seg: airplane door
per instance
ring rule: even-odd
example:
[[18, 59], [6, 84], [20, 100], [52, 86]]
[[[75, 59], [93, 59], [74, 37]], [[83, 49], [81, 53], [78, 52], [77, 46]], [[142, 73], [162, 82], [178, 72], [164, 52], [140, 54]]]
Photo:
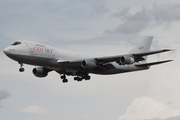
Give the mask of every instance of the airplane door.
[[34, 54], [33, 48], [29, 47], [32, 45], [29, 46], [27, 42], [24, 42], [26, 46], [27, 47], [28, 47], [30, 53], [29, 54], [33, 56]]
[[25, 45], [28, 47], [27, 41], [26, 43], [25, 41]]
[[34, 54], [34, 52], [30, 46], [32, 45], [28, 44], [30, 43], [24, 42], [24, 47], [26, 47], [26, 51], [23, 51], [24, 54], [29, 55], [29, 54], [32, 55]]
[[30, 55], [34, 56], [32, 55], [34, 55], [34, 51], [31, 47], [30, 50]]

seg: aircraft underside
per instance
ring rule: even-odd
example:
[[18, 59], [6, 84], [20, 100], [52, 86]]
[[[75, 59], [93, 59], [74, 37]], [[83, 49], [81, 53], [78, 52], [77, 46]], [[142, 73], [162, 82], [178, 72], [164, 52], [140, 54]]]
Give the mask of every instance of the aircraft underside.
[[[20, 72], [24, 72], [23, 63], [31, 65], [41, 66], [42, 67], [34, 68], [33, 71], [34, 75], [38, 77], [43, 77], [47, 76], [47, 73], [54, 70], [55, 71], [61, 75], [60, 77], [64, 83], [68, 81], [66, 77], [66, 75], [70, 76], [74, 76], [74, 80], [79, 81], [86, 80], [90, 80], [91, 76], [90, 78], [89, 73], [97, 74], [102, 75], [108, 75], [122, 73], [128, 72], [137, 71], [137, 69], [138, 68], [133, 65], [125, 65], [121, 66], [114, 62], [115, 63], [110, 63], [106, 65], [100, 65], [94, 69], [89, 70], [87, 69], [82, 68], [80, 64], [72, 65], [60, 65], [57, 63], [57, 59], [53, 59], [39, 57], [22, 55], [15, 55], [17, 56], [11, 55], [7, 55], [11, 58], [12, 58], [20, 64], [20, 68], [19, 70]], [[149, 69], [146, 67], [139, 67], [139, 69], [138, 70]]]

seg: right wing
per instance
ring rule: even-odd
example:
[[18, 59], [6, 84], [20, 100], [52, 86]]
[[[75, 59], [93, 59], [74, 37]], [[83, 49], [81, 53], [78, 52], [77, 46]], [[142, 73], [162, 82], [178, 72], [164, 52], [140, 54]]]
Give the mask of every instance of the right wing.
[[[151, 51], [150, 52], [140, 53], [127, 54], [123, 55], [112, 56], [102, 57], [91, 58], [85, 59], [80, 59], [70, 60], [60, 59], [56, 62], [62, 65], [70, 65], [75, 66], [73, 65], [77, 66], [81, 65], [82, 62], [88, 62], [92, 64], [95, 63], [97, 65], [103, 65], [107, 64], [111, 62], [115, 62], [119, 63], [120, 58], [124, 56], [132, 57], [135, 61], [133, 62], [137, 62], [142, 61], [144, 60], [143, 56], [144, 56], [160, 53], [170, 51], [172, 50], [166, 49], [163, 50]], [[135, 66], [145, 66], [158, 64], [166, 62], [170, 62], [172, 60], [168, 60], [168, 61], [159, 62], [151, 63], [142, 64], [142, 65], [140, 64]]]

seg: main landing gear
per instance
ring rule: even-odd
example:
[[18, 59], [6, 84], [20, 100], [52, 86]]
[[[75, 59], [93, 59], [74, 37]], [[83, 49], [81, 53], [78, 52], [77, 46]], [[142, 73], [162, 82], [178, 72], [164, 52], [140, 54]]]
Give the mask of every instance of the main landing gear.
[[74, 80], [79, 82], [80, 81], [84, 80], [82, 79], [89, 80], [90, 80], [91, 77], [88, 75], [83, 75], [80, 77], [74, 77]]
[[65, 75], [65, 74], [61, 76], [62, 81], [63, 83], [67, 83], [68, 82], [68, 78], [67, 80]]
[[[90, 80], [91, 77], [87, 74], [85, 75], [74, 77], [74, 80], [79, 82], [83, 80], [83, 79], [86, 80]], [[66, 79], [66, 75], [64, 74], [59, 78], [61, 78], [63, 83], [67, 83], [68, 81], [68, 79]]]
[[26, 70], [21, 66], [24, 66], [22, 65], [24, 64], [19, 62], [20, 66], [19, 70], [20, 72], [24, 72]]

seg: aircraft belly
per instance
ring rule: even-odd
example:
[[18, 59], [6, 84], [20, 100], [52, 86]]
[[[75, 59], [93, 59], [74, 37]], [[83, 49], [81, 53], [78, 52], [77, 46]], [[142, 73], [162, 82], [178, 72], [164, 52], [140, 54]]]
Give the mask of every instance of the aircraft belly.
[[32, 65], [43, 66], [51, 66], [55, 65], [55, 62], [51, 61], [54, 59], [46, 58], [39, 57], [24, 55], [11, 55], [13, 54], [9, 55], [11, 54], [7, 55], [14, 60], [19, 62], [28, 64]]

